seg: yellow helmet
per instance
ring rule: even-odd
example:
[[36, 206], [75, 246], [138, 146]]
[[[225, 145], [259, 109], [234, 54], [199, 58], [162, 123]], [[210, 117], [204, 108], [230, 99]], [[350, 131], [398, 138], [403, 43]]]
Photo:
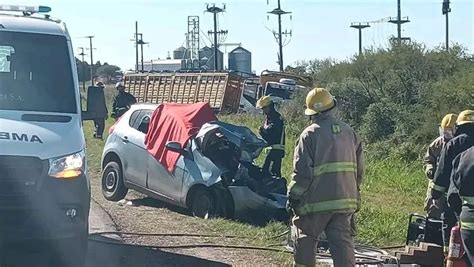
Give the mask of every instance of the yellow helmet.
[[257, 101], [256, 106], [256, 108], [261, 109], [268, 106], [272, 103], [273, 103], [272, 98], [269, 96], [263, 96]]
[[306, 106], [305, 115], [309, 116], [317, 114], [321, 112], [327, 111], [335, 106], [335, 101], [333, 97], [329, 92], [329, 91], [324, 88], [314, 88], [314, 89], [310, 91], [307, 95], [306, 100]]
[[443, 129], [450, 128], [454, 128], [454, 127], [456, 123], [456, 119], [459, 117], [457, 116], [459, 115], [450, 113], [450, 114], [445, 115], [445, 116], [442, 120], [440, 127]]
[[462, 112], [461, 112], [458, 117], [456, 123], [457, 125], [461, 125], [470, 123], [474, 123], [474, 110], [466, 110]]

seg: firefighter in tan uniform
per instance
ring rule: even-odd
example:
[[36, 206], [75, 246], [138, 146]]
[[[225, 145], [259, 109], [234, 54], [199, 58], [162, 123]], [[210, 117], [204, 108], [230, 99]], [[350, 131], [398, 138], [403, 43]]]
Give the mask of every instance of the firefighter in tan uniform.
[[299, 139], [294, 155], [294, 171], [289, 188], [289, 204], [294, 213], [293, 223], [297, 230], [294, 251], [295, 266], [315, 266], [315, 254], [319, 236], [324, 232], [328, 239], [334, 266], [339, 267], [355, 266], [354, 243], [351, 219], [360, 206], [360, 190], [364, 169], [362, 145], [357, 135], [351, 127], [334, 117], [335, 100], [327, 90], [322, 88], [315, 88], [307, 94], [305, 115], [310, 116], [312, 124], [304, 130]]
[[434, 200], [431, 197], [431, 191], [433, 187], [433, 181], [434, 175], [436, 171], [437, 166], [440, 155], [443, 148], [446, 143], [453, 138], [454, 134], [454, 129], [457, 117], [457, 114], [447, 114], [442, 120], [440, 127], [440, 137], [437, 138], [430, 144], [424, 157], [425, 169], [425, 174], [429, 180], [426, 199], [425, 200], [425, 205], [424, 209], [427, 213], [428, 217], [437, 219], [441, 219], [442, 209], [447, 206], [446, 197], [444, 197]]

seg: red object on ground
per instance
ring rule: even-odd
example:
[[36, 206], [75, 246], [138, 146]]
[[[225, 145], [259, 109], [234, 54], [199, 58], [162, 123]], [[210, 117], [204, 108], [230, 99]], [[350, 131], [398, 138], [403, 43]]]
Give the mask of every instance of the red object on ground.
[[147, 149], [170, 173], [174, 172], [177, 161], [180, 155], [167, 149], [166, 144], [171, 141], [179, 142], [184, 148], [191, 136], [198, 132], [205, 123], [218, 120], [208, 103], [199, 102], [194, 104], [177, 104], [171, 103], [161, 104], [153, 113], [151, 118], [147, 134], [145, 138], [145, 145]]
[[449, 267], [467, 267], [466, 261], [463, 257], [465, 253], [464, 246], [462, 242], [461, 232], [460, 231], [460, 227], [457, 225], [451, 229], [451, 234], [449, 246], [449, 250], [447, 260], [446, 266]]

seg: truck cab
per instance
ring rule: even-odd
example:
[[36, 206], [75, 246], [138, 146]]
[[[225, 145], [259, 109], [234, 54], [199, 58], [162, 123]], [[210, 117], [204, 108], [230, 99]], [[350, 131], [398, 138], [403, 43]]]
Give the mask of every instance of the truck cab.
[[53, 259], [56, 266], [83, 266], [87, 245], [89, 209], [90, 203], [90, 185], [86, 170], [85, 141], [81, 117], [81, 101], [76, 68], [71, 39], [64, 23], [43, 14], [50, 11], [49, 6], [29, 7], [0, 5], [0, 246], [11, 243], [44, 241], [49, 247], [48, 251], [54, 254]]

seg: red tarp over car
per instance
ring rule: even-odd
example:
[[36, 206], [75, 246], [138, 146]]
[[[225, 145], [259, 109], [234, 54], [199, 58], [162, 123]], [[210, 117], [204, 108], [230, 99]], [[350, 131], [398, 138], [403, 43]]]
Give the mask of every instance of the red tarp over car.
[[177, 104], [171, 103], [161, 104], [154, 112], [151, 118], [147, 134], [145, 138], [145, 144], [148, 151], [171, 173], [174, 171], [176, 163], [180, 155], [167, 149], [165, 145], [171, 141], [179, 142], [184, 148], [190, 137], [199, 131], [202, 125], [209, 122], [218, 120], [208, 103], [199, 102], [194, 104]]

